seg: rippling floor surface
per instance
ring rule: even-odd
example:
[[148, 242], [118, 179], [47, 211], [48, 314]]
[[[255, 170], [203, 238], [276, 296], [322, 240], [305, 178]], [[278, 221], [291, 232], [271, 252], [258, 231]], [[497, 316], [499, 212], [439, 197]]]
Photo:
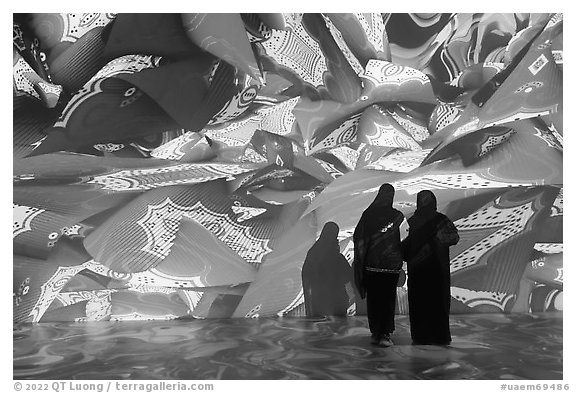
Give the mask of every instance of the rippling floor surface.
[[366, 317], [332, 318], [321, 319], [293, 318], [77, 323], [53, 323], [15, 327], [13, 331], [13, 379], [101, 379], [192, 380], [233, 379], [237, 380], [278, 379], [512, 379], [554, 380], [563, 378], [563, 313], [511, 314], [452, 315], [451, 319], [452, 345], [448, 347], [411, 345], [408, 316], [397, 316], [393, 348], [371, 347]]

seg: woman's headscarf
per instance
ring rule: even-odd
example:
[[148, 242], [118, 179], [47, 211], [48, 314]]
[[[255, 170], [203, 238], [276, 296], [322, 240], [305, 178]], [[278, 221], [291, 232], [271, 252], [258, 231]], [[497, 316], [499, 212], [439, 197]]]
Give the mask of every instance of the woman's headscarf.
[[429, 190], [422, 190], [417, 195], [417, 207], [412, 217], [407, 220], [413, 233], [418, 233], [414, 230], [418, 230], [419, 234], [421, 229], [426, 233], [430, 232], [435, 225], [433, 219], [437, 218], [438, 214], [437, 209], [437, 200], [433, 192]]
[[325, 255], [331, 255], [328, 259], [333, 258], [333, 254], [336, 252], [340, 253], [340, 246], [338, 242], [338, 233], [340, 232], [340, 228], [335, 222], [329, 221], [323, 227], [320, 236], [308, 251], [307, 259], [312, 258], [323, 260]]
[[317, 241], [313, 247], [325, 249], [336, 248], [339, 250], [339, 245], [337, 237], [339, 233], [339, 226], [334, 222], [330, 222], [325, 223], [325, 224]]
[[414, 215], [425, 217], [430, 217], [436, 213], [437, 209], [437, 200], [433, 192], [429, 190], [422, 190], [417, 195], [417, 207]]
[[363, 236], [369, 235], [381, 229], [385, 223], [390, 222], [391, 218], [395, 214], [392, 206], [395, 193], [395, 188], [390, 184], [386, 183], [381, 186], [377, 195], [373, 202], [366, 210], [362, 218], [363, 230]]
[[372, 205], [377, 206], [392, 206], [395, 192], [394, 188], [390, 183], [386, 183], [381, 186], [377, 195], [374, 201], [373, 201]]

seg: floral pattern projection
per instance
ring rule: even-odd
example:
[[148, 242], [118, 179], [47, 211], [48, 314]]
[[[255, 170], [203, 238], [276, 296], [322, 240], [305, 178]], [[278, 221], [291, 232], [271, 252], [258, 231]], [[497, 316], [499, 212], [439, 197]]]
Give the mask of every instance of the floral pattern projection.
[[[451, 249], [452, 313], [507, 312], [537, 312], [563, 309], [563, 231], [562, 14], [15, 14], [13, 56], [13, 270], [14, 322], [81, 321], [288, 316], [305, 316], [301, 271], [306, 254], [327, 221], [338, 223], [341, 252], [353, 262], [352, 232], [362, 211], [369, 205], [382, 183], [389, 182], [396, 188], [395, 206], [408, 217], [414, 211], [417, 191], [430, 188], [437, 196], [440, 209], [456, 223], [462, 240]], [[361, 315], [366, 307], [349, 287], [348, 315]], [[398, 313], [407, 314], [405, 279], [398, 286]]]

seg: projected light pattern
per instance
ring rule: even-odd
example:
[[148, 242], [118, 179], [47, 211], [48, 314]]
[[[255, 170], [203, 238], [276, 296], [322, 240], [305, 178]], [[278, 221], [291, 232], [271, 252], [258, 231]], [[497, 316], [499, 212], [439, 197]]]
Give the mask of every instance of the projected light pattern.
[[[381, 183], [391, 183], [396, 189], [394, 204], [407, 218], [414, 212], [417, 192], [428, 188], [436, 194], [439, 209], [456, 223], [461, 241], [451, 248], [452, 313], [501, 313], [563, 310], [563, 14], [329, 14], [14, 14], [13, 82], [13, 270], [14, 322], [161, 320], [185, 317], [211, 318], [307, 315], [302, 270], [307, 254], [327, 222], [337, 223], [339, 248], [349, 266], [353, 259], [352, 234], [362, 211], [372, 202]], [[339, 268], [338, 275], [326, 265], [320, 277], [303, 277], [311, 285], [340, 286], [337, 303], [320, 308], [345, 310], [348, 315], [364, 314], [366, 307], [351, 285], [351, 269]], [[408, 313], [405, 275], [398, 284], [398, 314]], [[332, 302], [323, 290], [323, 303]]]

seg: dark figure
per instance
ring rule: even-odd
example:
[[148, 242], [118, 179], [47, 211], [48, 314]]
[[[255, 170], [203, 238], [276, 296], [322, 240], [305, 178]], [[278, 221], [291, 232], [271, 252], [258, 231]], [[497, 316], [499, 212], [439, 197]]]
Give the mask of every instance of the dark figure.
[[449, 345], [451, 341], [449, 326], [450, 300], [450, 267], [449, 246], [456, 244], [459, 240], [458, 232], [451, 220], [437, 211], [437, 203], [435, 195], [429, 189], [417, 193], [417, 208], [413, 216], [408, 219], [409, 233], [402, 243], [403, 254], [408, 266], [408, 297], [411, 335], [414, 344]]
[[319, 238], [308, 252], [302, 268], [302, 282], [307, 316], [313, 317], [334, 316], [345, 316], [350, 303], [350, 297], [346, 288], [347, 284], [352, 292], [352, 269], [345, 257], [341, 254], [337, 237], [340, 229], [335, 222], [327, 222], [324, 226]]
[[390, 335], [395, 329], [394, 321], [396, 302], [396, 289], [403, 262], [401, 250], [400, 233], [399, 229], [404, 219], [404, 215], [392, 207], [395, 190], [392, 185], [386, 183], [380, 187], [378, 194], [373, 202], [363, 213], [355, 229], [354, 236], [354, 278], [355, 284], [362, 298], [366, 298], [369, 327], [372, 334], [372, 344], [383, 346], [393, 345]]

